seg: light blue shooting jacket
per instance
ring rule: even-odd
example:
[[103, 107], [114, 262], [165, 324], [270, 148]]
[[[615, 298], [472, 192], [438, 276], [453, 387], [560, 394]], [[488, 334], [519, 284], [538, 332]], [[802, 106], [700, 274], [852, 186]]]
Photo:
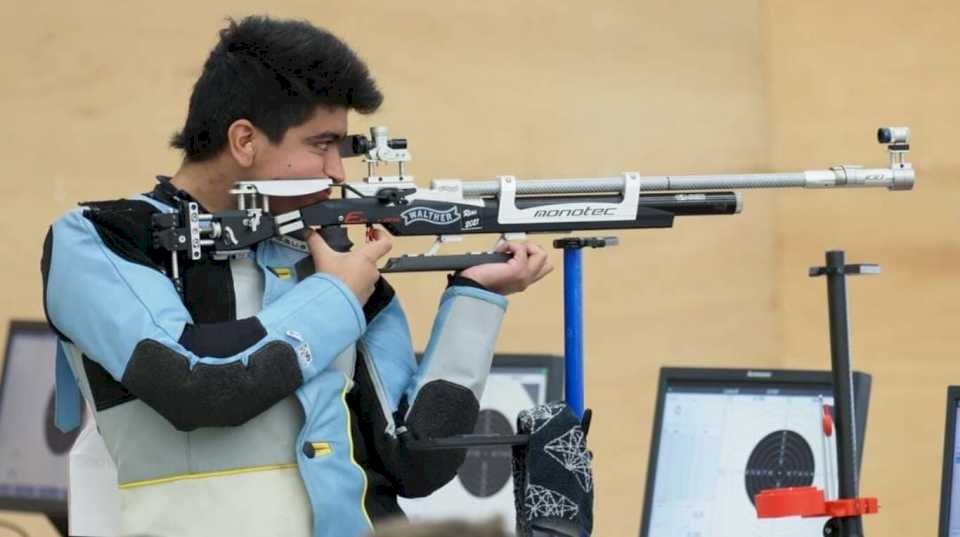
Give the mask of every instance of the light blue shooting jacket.
[[[110, 247], [81, 207], [68, 213], [51, 226], [44, 300], [49, 321], [63, 338], [57, 357], [57, 423], [66, 430], [80, 423], [81, 393], [92, 403], [82, 357], [99, 364], [116, 382], [122, 382], [143, 341], [150, 340], [170, 351], [167, 360], [184, 360], [192, 373], [206, 366], [248, 366], [253, 354], [279, 342], [294, 349], [303, 383], [294, 391], [304, 416], [296, 439], [275, 439], [296, 463], [312, 507], [315, 537], [357, 537], [371, 530], [372, 523], [364, 507], [367, 484], [365, 474], [353, 459], [350, 417], [345, 398], [352, 385], [352, 367], [337, 367], [334, 362], [360, 348], [373, 377], [389, 424], [384, 434], [395, 435], [392, 420], [403, 397], [413, 403], [427, 379], [443, 378], [472, 390], [480, 398], [506, 302], [500, 295], [473, 287], [453, 286], [443, 292], [429, 342], [420, 364], [416, 363], [407, 321], [396, 296], [368, 323], [355, 295], [336, 277], [318, 272], [301, 280], [279, 277], [272, 267], [292, 267], [307, 254], [274, 241], [259, 242], [253, 256], [264, 279], [262, 309], [255, 315], [267, 335], [234, 355], [217, 357], [198, 355], [180, 343], [181, 335], [193, 319], [170, 279], [156, 269], [129, 260]], [[170, 449], [162, 448], [169, 439], [194, 433], [178, 431], [140, 401], [143, 411], [122, 416], [109, 410], [95, 412], [99, 428], [118, 467], [120, 485], [166, 478], [195, 470], [211, 472], [276, 463], [272, 455], [238, 454], [224, 447], [222, 461], [215, 456], [217, 445], [207, 446], [202, 464], [190, 453], [178, 453], [191, 441], [171, 440]], [[327, 446], [321, 456], [308, 457], [301, 447], [307, 444]], [[172, 208], [151, 198], [137, 196], [163, 212]]]

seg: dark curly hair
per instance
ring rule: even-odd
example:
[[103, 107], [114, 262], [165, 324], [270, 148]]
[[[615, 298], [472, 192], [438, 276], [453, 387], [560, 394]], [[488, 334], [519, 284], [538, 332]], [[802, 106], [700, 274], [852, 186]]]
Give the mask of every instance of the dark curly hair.
[[363, 61], [344, 43], [334, 35], [305, 21], [275, 20], [265, 16], [251, 16], [237, 22], [229, 18], [227, 27], [219, 32], [220, 41], [212, 50], [194, 87], [184, 128], [172, 137], [170, 146], [183, 150], [188, 161], [198, 162], [208, 160], [220, 152], [227, 144], [227, 129], [237, 119], [247, 119], [266, 134], [272, 142], [279, 143], [287, 130], [308, 120], [318, 106], [341, 107], [369, 114], [379, 108], [383, 98]]

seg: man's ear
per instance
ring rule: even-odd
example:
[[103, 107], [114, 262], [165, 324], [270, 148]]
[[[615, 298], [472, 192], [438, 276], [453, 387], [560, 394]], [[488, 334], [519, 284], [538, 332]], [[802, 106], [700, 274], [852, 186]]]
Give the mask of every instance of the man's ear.
[[238, 119], [230, 125], [227, 132], [228, 136], [228, 147], [231, 154], [239, 166], [246, 168], [250, 167], [254, 164], [256, 151], [255, 147], [254, 140], [258, 133], [252, 123], [246, 119]]

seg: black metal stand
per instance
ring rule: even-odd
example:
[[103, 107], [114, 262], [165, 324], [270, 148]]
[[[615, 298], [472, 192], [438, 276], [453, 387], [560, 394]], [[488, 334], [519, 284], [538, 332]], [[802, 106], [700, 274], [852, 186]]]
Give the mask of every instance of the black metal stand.
[[[858, 498], [857, 473], [859, 466], [857, 458], [857, 444], [852, 373], [849, 343], [848, 309], [846, 295], [846, 275], [879, 274], [879, 265], [867, 264], [846, 265], [844, 251], [827, 251], [826, 256], [826, 266], [810, 268], [810, 277], [825, 275], [827, 280], [832, 372], [834, 387], [834, 420], [837, 436], [839, 498]], [[862, 516], [830, 519], [824, 527], [824, 535], [830, 537], [863, 537]]]

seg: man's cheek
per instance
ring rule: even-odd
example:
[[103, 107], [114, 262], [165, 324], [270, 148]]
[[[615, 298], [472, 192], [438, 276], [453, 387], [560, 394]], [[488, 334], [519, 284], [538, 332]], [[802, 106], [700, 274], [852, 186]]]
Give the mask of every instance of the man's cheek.
[[320, 177], [324, 176], [323, 167], [317, 165], [316, 158], [300, 160], [292, 160], [288, 161], [287, 166], [286, 173], [288, 177], [297, 178], [307, 178]]

